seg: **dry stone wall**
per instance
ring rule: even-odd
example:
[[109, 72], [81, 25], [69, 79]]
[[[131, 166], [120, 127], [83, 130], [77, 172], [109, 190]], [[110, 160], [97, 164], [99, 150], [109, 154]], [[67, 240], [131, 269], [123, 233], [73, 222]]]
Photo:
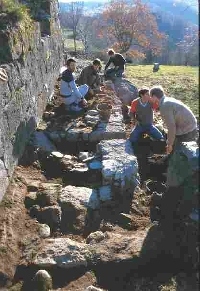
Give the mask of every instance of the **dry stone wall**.
[[[1, 201], [9, 182], [9, 177], [12, 176], [13, 170], [24, 150], [25, 145], [31, 133], [35, 128], [43, 113], [48, 100], [51, 99], [55, 81], [59, 73], [59, 70], [62, 64], [63, 50], [63, 46], [58, 18], [58, 2], [53, 0], [49, 5], [50, 22], [49, 23], [49, 34], [44, 34], [42, 26], [40, 22], [35, 22], [32, 30], [27, 32], [19, 42], [17, 46], [11, 46], [11, 39], [4, 37], [2, 31], [0, 34], [0, 44], [9, 47], [9, 56], [5, 59], [5, 63], [1, 60], [1, 65], [6, 71], [8, 75], [8, 82], [4, 82], [0, 81], [0, 201]], [[15, 27], [10, 32], [10, 38], [17, 32]]]

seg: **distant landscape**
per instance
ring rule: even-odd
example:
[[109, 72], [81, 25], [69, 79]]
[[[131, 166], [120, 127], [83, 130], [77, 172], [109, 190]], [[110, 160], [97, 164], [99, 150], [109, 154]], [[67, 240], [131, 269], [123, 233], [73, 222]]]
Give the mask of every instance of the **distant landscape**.
[[[198, 46], [198, 1], [192, 0], [139, 0], [138, 4], [133, 0], [129, 0], [125, 1], [117, 0], [112, 1], [112, 6], [109, 1], [95, 1], [59, 3], [59, 7], [60, 11], [59, 16], [66, 50], [71, 51], [76, 51], [98, 57], [104, 60], [106, 57], [105, 53], [108, 47], [113, 47], [123, 54], [134, 64], [149, 64], [155, 62], [159, 62], [166, 65], [188, 65], [197, 66], [199, 57]], [[137, 11], [136, 4], [140, 6], [138, 14], [135, 18], [137, 21], [130, 23], [133, 14]], [[73, 17], [77, 20], [73, 23]]]
[[[155, 11], [160, 11], [183, 18], [184, 20], [189, 21], [194, 24], [198, 25], [198, 1], [196, 0], [184, 0], [180, 1], [176, 0], [164, 0], [166, 1], [158, 0], [144, 0], [143, 3], [148, 3], [152, 10], [152, 11], [157, 12]], [[107, 1], [84, 1], [84, 9], [86, 14], [89, 15], [93, 15], [103, 11], [104, 6]], [[69, 4], [63, 2], [59, 2], [60, 10], [61, 11], [62, 11], [66, 10]]]

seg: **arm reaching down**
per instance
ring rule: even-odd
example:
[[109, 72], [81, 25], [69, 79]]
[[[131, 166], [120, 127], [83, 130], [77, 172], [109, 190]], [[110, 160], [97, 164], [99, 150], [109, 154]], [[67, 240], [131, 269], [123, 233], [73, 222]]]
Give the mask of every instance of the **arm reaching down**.
[[79, 98], [83, 98], [83, 97], [80, 92], [75, 82], [75, 80], [71, 80], [73, 81], [69, 82], [69, 87], [70, 87], [72, 92]]
[[162, 111], [162, 116], [164, 121], [166, 125], [168, 130], [168, 134], [167, 143], [168, 147], [172, 148], [175, 140], [176, 132], [176, 127], [175, 118], [174, 114], [172, 110], [167, 110], [163, 113]]
[[107, 70], [107, 69], [112, 62], [112, 58], [110, 57], [106, 65], [105, 66], [105, 70]]

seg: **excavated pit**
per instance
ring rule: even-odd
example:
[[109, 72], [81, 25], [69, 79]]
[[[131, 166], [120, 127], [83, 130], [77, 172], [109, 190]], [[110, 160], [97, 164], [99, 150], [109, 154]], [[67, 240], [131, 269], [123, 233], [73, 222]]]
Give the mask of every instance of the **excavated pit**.
[[[85, 128], [84, 123], [85, 112], [80, 116], [70, 116], [59, 102], [47, 107], [44, 122], [38, 127], [39, 137], [42, 137], [41, 147], [33, 142], [28, 145], [20, 164], [28, 172], [26, 178], [23, 171], [18, 177], [19, 181], [26, 185], [27, 193], [24, 200], [26, 205], [28, 218], [50, 226], [50, 236], [44, 239], [38, 237], [23, 244], [21, 248], [22, 256], [15, 273], [13, 285], [20, 286], [18, 290], [31, 291], [33, 278], [38, 269], [46, 269], [51, 274], [53, 281], [53, 290], [86, 290], [87, 286], [94, 285], [110, 291], [149, 290], [148, 282], [158, 287], [180, 272], [193, 272], [197, 266], [196, 257], [196, 246], [190, 244], [191, 250], [185, 248], [185, 243], [192, 238], [195, 245], [197, 230], [193, 224], [189, 230], [184, 224], [180, 228], [177, 237], [168, 238], [159, 229], [157, 225], [152, 225], [150, 218], [150, 204], [153, 190], [161, 194], [164, 189], [163, 184], [166, 180], [167, 158], [165, 154], [165, 144], [154, 141], [147, 137], [142, 137], [137, 148], [132, 149], [131, 145], [127, 143], [125, 138], [128, 134], [130, 128], [125, 130], [126, 111], [124, 111], [121, 103], [109, 88], [104, 88], [104, 93], [89, 101], [89, 110], [95, 109], [98, 102], [113, 101], [116, 109], [107, 123], [103, 122], [103, 126], [98, 124]], [[58, 239], [62, 239], [65, 247], [68, 239], [72, 240], [91, 250], [84, 259], [86, 263], [82, 265], [77, 262], [77, 267], [60, 267], [58, 262], [67, 260], [65, 250], [61, 247], [60, 254], [56, 254], [56, 247], [52, 244]], [[97, 169], [89, 169], [85, 171], [80, 171], [81, 167], [74, 169], [74, 164], [85, 164], [79, 159], [80, 152], [86, 152], [90, 155], [96, 155], [95, 160], [101, 163], [101, 167]], [[55, 263], [49, 266], [35, 261], [38, 256], [42, 259], [46, 254], [41, 252], [47, 241], [50, 245], [47, 254], [51, 255]], [[87, 242], [88, 236], [97, 231], [101, 231], [104, 237], [102, 241]], [[137, 186], [138, 170], [142, 181], [152, 180], [147, 185], [147, 190], [142, 190]], [[41, 181], [31, 180], [32, 168], [41, 173]], [[63, 188], [54, 198], [55, 191], [45, 186], [53, 184], [53, 189], [59, 185]], [[181, 247], [177, 247], [176, 243], [184, 232], [184, 236], [181, 240]], [[74, 122], [82, 126], [68, 128]], [[49, 201], [48, 193], [52, 194], [54, 201]], [[49, 142], [48, 146], [42, 142], [47, 138]], [[121, 111], [121, 116], [115, 115], [117, 111]], [[129, 169], [135, 167], [135, 172]], [[142, 284], [145, 280], [147, 287]], [[66, 128], [62, 127], [66, 122]], [[116, 167], [115, 163], [116, 159], [118, 163]], [[125, 170], [121, 171], [122, 166]]]

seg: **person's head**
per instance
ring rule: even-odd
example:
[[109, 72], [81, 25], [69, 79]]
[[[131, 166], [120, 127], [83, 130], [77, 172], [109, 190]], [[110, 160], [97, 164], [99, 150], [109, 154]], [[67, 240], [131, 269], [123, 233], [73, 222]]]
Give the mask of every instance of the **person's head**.
[[107, 53], [109, 55], [107, 56], [111, 56], [110, 57], [115, 55], [115, 51], [113, 49], [109, 49]]
[[164, 95], [164, 91], [162, 87], [163, 86], [157, 85], [159, 86], [155, 86], [150, 89], [150, 93], [151, 99], [154, 103], [158, 103], [160, 100]]
[[146, 102], [149, 101], [150, 97], [149, 92], [149, 88], [147, 87], [142, 87], [138, 92], [139, 97], [143, 100], [142, 101]]
[[102, 67], [100, 59], [99, 60], [98, 58], [94, 60], [93, 63], [93, 67], [95, 71], [100, 71], [101, 65]]
[[68, 69], [72, 72], [74, 72], [76, 68], [76, 61], [73, 59], [71, 58], [67, 60], [66, 64]]

